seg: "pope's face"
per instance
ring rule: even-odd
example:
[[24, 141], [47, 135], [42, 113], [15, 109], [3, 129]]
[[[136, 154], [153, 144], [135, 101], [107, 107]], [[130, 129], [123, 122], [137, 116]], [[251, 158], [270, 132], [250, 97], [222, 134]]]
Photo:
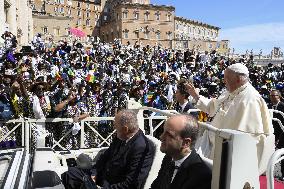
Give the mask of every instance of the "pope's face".
[[224, 79], [225, 85], [227, 89], [230, 93], [237, 89], [238, 79], [237, 75], [232, 71], [228, 69], [226, 69], [224, 73]]

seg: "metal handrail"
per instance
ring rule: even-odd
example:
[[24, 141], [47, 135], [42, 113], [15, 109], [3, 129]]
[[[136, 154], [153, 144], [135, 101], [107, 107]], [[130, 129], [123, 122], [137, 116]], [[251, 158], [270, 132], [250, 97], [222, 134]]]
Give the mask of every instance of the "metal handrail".
[[267, 176], [267, 189], [274, 189], [274, 168], [275, 164], [276, 164], [282, 160], [284, 160], [284, 148], [276, 150], [270, 158], [267, 166], [267, 172], [266, 170]]
[[[36, 128], [35, 124], [40, 123], [49, 123], [64, 122], [73, 123], [73, 118], [53, 118], [33, 119], [21, 118], [19, 119], [13, 119], [4, 122], [7, 123], [22, 123], [22, 143], [24, 147], [28, 150], [30, 149], [31, 143], [30, 139], [32, 134], [32, 130]], [[109, 121], [113, 121], [115, 117], [88, 117], [83, 120], [79, 122], [81, 129], [80, 147], [85, 149], [85, 126], [89, 128], [99, 138], [101, 143], [97, 146], [101, 147], [104, 143], [108, 145], [110, 144], [109, 140], [116, 131], [115, 128], [107, 137], [103, 137], [96, 129], [91, 126], [88, 122]], [[144, 118], [143, 116], [143, 120], [149, 120], [150, 131], [150, 135], [154, 137], [154, 132], [159, 128], [168, 117], [179, 114], [179, 113], [174, 110], [160, 110], [155, 108], [149, 107], [142, 107], [137, 110], [145, 111], [143, 110], [148, 110], [156, 113], [160, 113], [162, 115], [156, 116], [153, 113], [150, 117]], [[59, 146], [61, 149], [66, 150], [66, 148], [60, 145], [60, 142], [66, 137], [71, 134], [72, 128], [66, 132], [67, 133], [61, 137], [58, 141], [54, 141], [52, 148]], [[19, 125], [18, 126], [9, 131], [10, 132], [0, 139], [1, 142], [10, 135]], [[152, 120], [162, 120], [154, 129]], [[188, 112], [195, 112], [200, 111], [197, 109], [192, 109]], [[206, 127], [206, 124], [200, 122], [200, 125]], [[144, 128], [144, 121], [143, 126]]]
[[271, 114], [272, 120], [276, 121], [279, 125], [283, 132], [284, 132], [284, 127], [282, 122], [280, 122], [282, 121], [277, 118], [274, 118], [273, 115], [273, 113], [276, 113], [282, 116], [283, 120], [284, 118], [284, 113], [281, 111], [273, 109], [269, 109], [269, 110]]

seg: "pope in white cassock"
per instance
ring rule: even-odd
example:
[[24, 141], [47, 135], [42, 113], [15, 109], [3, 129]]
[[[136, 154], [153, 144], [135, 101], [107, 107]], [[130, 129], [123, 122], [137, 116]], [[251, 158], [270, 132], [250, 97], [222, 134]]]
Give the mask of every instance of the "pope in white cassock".
[[[197, 103], [195, 107], [209, 114], [213, 119], [210, 124], [220, 129], [229, 129], [236, 130], [251, 134], [256, 140], [259, 171], [260, 175], [265, 172], [268, 161], [274, 150], [274, 139], [272, 123], [268, 108], [265, 101], [261, 96], [249, 82], [249, 72], [247, 67], [240, 63], [236, 63], [227, 68], [224, 73], [224, 80], [227, 91], [221, 95], [218, 99], [208, 99], [198, 94], [197, 90], [195, 88], [191, 83], [187, 84], [188, 91]], [[212, 132], [209, 136], [209, 142], [211, 146], [211, 151], [204, 155], [212, 159], [214, 154], [214, 143], [215, 138], [211, 136]]]

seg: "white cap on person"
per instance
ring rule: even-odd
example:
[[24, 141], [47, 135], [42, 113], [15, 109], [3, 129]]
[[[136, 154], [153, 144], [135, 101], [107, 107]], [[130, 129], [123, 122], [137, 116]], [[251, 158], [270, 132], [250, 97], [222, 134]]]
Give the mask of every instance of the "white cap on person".
[[236, 63], [231, 65], [227, 68], [237, 73], [244, 74], [247, 76], [249, 76], [249, 71], [248, 69], [244, 64], [240, 63]]

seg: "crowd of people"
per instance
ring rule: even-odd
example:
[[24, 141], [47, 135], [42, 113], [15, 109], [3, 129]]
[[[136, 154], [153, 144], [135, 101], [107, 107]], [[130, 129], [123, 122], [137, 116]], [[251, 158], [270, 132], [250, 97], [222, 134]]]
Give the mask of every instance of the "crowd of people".
[[[40, 142], [39, 138], [51, 133], [56, 140], [70, 129], [75, 127], [78, 122], [88, 117], [115, 116], [113, 127], [109, 127], [108, 122], [104, 121], [92, 126], [97, 127], [101, 133], [107, 133], [114, 127], [117, 131], [117, 137], [111, 143], [110, 148], [101, 156], [100, 163], [87, 170], [74, 168], [62, 175], [62, 180], [66, 188], [77, 188], [82, 185], [85, 173], [97, 184], [109, 188], [142, 188], [153, 160], [153, 147], [139, 128], [136, 113], [126, 109], [128, 99], [132, 98], [142, 105], [162, 109], [172, 109], [186, 113], [188, 109], [196, 107], [205, 112], [200, 114], [182, 115], [172, 117], [166, 121], [160, 138], [162, 143], [160, 150], [166, 154], [157, 178], [152, 184], [152, 188], [172, 188], [178, 185], [181, 188], [210, 188], [211, 171], [204, 163], [194, 149], [199, 132], [197, 118], [201, 121], [210, 121], [216, 128], [228, 128], [245, 132], [251, 134], [257, 142], [257, 155], [260, 175], [265, 171], [268, 158], [274, 149], [273, 145], [267, 145], [267, 140], [274, 136], [268, 106], [275, 109], [280, 108], [281, 95], [284, 91], [283, 77], [284, 65], [278, 65], [258, 66], [254, 64], [253, 55], [236, 59], [219, 55], [216, 51], [202, 53], [188, 50], [183, 51], [163, 48], [159, 46], [142, 46], [138, 43], [123, 45], [117, 40], [110, 44], [102, 42], [93, 42], [87, 46], [75, 40], [72, 44], [65, 41], [44, 43], [39, 33], [30, 45], [17, 50], [17, 41], [13, 34], [6, 32], [1, 37], [6, 41], [0, 51], [1, 75], [0, 98], [0, 119], [5, 120], [23, 118], [72, 118], [74, 123], [66, 123], [56, 127], [54, 123], [50, 129], [46, 123], [37, 123], [35, 131], [37, 138], [36, 142]], [[65, 141], [69, 149], [79, 147], [77, 131]], [[95, 138], [87, 131], [87, 147], [92, 146], [91, 142]], [[11, 126], [6, 124], [1, 126], [2, 133]], [[21, 142], [19, 132], [15, 137], [17, 143]], [[189, 170], [197, 170], [198, 175], [191, 174]], [[276, 143], [284, 137], [282, 133], [277, 138]], [[200, 178], [206, 178], [203, 187]], [[212, 158], [212, 148], [207, 157]], [[7, 143], [1, 142], [2, 147], [7, 147]], [[174, 170], [177, 165], [180, 169]]]
[[[254, 65], [252, 56], [242, 58], [238, 60], [219, 55], [216, 51], [202, 53], [188, 50], [184, 51], [163, 48], [159, 46], [142, 46], [138, 43], [123, 45], [117, 40], [110, 44], [102, 42], [93, 42], [88, 45], [83, 44], [78, 41], [71, 43], [63, 40], [56, 43], [54, 41], [44, 42], [40, 34], [36, 35], [30, 46], [25, 46], [19, 49], [14, 35], [6, 31], [2, 36], [5, 42], [0, 51], [1, 79], [0, 94], [0, 119], [5, 120], [21, 118], [72, 118], [77, 122], [89, 116], [93, 117], [100, 116], [113, 116], [120, 110], [126, 108], [127, 100], [132, 98], [144, 105], [160, 109], [177, 109], [179, 99], [175, 95], [178, 90], [179, 82], [190, 81], [198, 88], [201, 94], [207, 97], [216, 97], [225, 90], [223, 78], [225, 68], [237, 61], [243, 62], [250, 70], [250, 80], [252, 84], [261, 94], [268, 104], [270, 103], [269, 94], [270, 89], [275, 88], [283, 92], [284, 86], [282, 82], [284, 66], [280, 65], [270, 65], [266, 67], [259, 67]], [[38, 132], [45, 133], [45, 126], [39, 127]], [[101, 127], [102, 131], [107, 132], [108, 127]], [[200, 116], [205, 121], [207, 116]]]

